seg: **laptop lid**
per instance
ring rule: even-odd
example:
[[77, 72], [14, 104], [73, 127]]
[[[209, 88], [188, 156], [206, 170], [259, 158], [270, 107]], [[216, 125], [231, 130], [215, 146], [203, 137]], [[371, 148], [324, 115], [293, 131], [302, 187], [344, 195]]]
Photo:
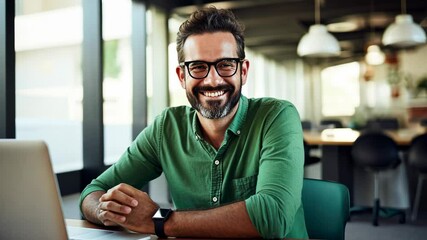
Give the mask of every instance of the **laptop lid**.
[[47, 239], [58, 240], [67, 239], [67, 234], [63, 215], [61, 205], [59, 190], [57, 186], [56, 178], [52, 168], [47, 145], [42, 141], [12, 140], [0, 139], [0, 205], [1, 209], [0, 218], [0, 239]]

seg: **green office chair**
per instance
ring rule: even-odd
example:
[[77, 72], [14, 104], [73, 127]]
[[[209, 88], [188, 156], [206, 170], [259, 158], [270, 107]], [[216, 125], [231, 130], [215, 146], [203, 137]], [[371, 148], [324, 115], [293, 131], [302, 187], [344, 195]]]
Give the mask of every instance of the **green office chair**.
[[305, 216], [305, 221], [308, 234], [310, 239], [317, 239], [340, 240], [345, 239], [345, 228], [349, 215], [350, 201], [348, 188], [344, 185], [339, 183], [321, 180], [311, 179], [305, 178], [303, 183], [302, 200]]

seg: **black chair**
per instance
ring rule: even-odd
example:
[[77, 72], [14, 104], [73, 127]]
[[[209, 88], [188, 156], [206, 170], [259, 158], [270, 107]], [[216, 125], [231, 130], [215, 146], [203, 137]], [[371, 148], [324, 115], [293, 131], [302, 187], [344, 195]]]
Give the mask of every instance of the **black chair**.
[[381, 171], [394, 168], [399, 165], [400, 161], [397, 144], [387, 135], [381, 132], [365, 132], [359, 136], [353, 144], [351, 154], [353, 159], [356, 164], [374, 173], [374, 197], [373, 208], [363, 208], [353, 207], [350, 214], [367, 211], [367, 210], [372, 211], [372, 222], [374, 226], [378, 226], [378, 220], [379, 216], [384, 217], [390, 217], [400, 215], [399, 223], [405, 223], [405, 211], [391, 208], [381, 208], [379, 196], [379, 174]]
[[337, 119], [324, 119], [320, 121], [320, 125], [333, 125], [334, 128], [343, 128], [343, 124], [341, 120]]
[[304, 151], [305, 155], [304, 162], [304, 166], [306, 166], [314, 164], [320, 162], [321, 159], [319, 157], [311, 156], [310, 153], [311, 147], [307, 144], [305, 140], [303, 141], [304, 145]]
[[423, 182], [427, 177], [427, 132], [414, 138], [411, 143], [408, 153], [408, 157], [409, 165], [415, 167], [418, 172], [418, 180], [417, 187], [411, 218], [414, 222], [416, 220], [420, 202], [422, 188], [423, 186]]
[[309, 120], [303, 120], [301, 121], [302, 129], [305, 130], [311, 130], [313, 126], [312, 122]]
[[389, 117], [390, 118], [383, 117], [385, 118], [379, 118], [369, 119], [366, 124], [366, 128], [368, 129], [375, 130], [398, 130], [400, 126], [399, 122], [397, 118]]
[[[314, 164], [320, 162], [320, 158], [319, 157], [311, 156], [310, 152], [311, 152], [312, 147], [307, 144], [305, 140], [303, 141], [304, 145], [304, 149], [305, 157], [304, 166], [306, 166]], [[302, 121], [301, 122], [303, 131], [304, 130], [311, 130], [312, 128], [312, 122], [309, 120], [304, 120]]]
[[420, 120], [420, 125], [424, 127], [427, 127], [427, 118], [424, 118]]

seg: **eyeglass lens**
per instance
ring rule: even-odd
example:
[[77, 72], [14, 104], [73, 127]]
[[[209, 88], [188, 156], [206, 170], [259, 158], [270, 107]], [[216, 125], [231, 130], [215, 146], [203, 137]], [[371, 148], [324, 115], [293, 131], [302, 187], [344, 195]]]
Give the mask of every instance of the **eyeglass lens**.
[[238, 64], [238, 61], [234, 59], [223, 59], [225, 60], [221, 60], [218, 62], [214, 63], [202, 62], [204, 61], [191, 62], [188, 66], [188, 70], [191, 76], [192, 77], [197, 79], [204, 78], [208, 75], [210, 69], [210, 65], [214, 65], [215, 68], [218, 74], [222, 77], [228, 77], [232, 76], [236, 73]]

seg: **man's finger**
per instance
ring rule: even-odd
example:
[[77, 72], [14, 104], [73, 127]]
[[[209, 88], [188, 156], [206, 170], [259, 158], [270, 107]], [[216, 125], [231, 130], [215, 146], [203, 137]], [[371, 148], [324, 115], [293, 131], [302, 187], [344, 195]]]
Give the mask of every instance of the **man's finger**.
[[98, 218], [104, 225], [109, 224], [108, 226], [112, 226], [113, 225], [109, 222], [115, 223], [115, 225], [117, 225], [126, 221], [126, 217], [122, 215], [109, 211], [105, 211], [101, 209], [100, 209], [98, 214]]
[[102, 200], [98, 206], [100, 211], [111, 211], [120, 214], [129, 214], [132, 210], [132, 208], [126, 205], [123, 205], [118, 203], [114, 201], [109, 201], [103, 202]]
[[107, 193], [103, 194], [99, 200], [102, 202], [105, 201], [114, 201], [131, 207], [135, 207], [138, 205], [138, 201], [133, 197], [136, 196], [138, 190], [128, 185], [124, 184], [120, 184], [115, 187], [107, 191]]
[[120, 225], [116, 223], [109, 220], [106, 220], [102, 222], [104, 226], [118, 226]]

